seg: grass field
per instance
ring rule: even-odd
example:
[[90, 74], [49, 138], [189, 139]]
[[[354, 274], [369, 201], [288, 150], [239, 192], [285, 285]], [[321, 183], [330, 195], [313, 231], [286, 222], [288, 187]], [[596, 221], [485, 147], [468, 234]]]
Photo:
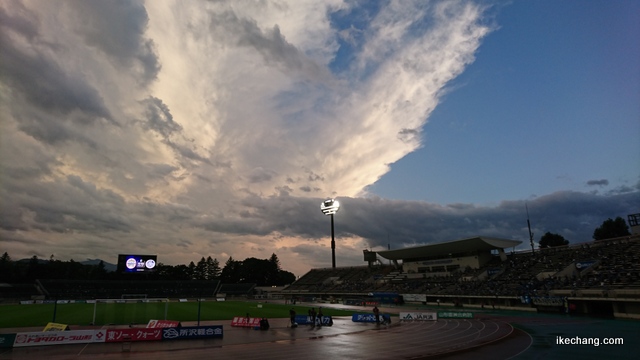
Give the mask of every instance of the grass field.
[[[73, 303], [75, 304], [41, 304], [19, 305], [0, 305], [0, 328], [28, 327], [43, 326], [50, 322], [74, 325], [90, 325], [93, 320], [94, 312], [94, 304]], [[169, 302], [167, 306], [165, 303], [155, 303], [99, 304], [96, 310], [96, 325], [116, 324], [120, 325], [131, 324], [145, 324], [152, 319], [165, 319], [165, 309], [167, 320], [182, 321], [198, 321], [198, 302]], [[293, 307], [298, 314], [306, 314], [310, 306], [234, 301], [217, 302], [212, 300], [200, 303], [200, 321], [221, 320], [229, 320], [236, 316], [264, 317], [269, 318], [289, 318], [289, 310]], [[322, 310], [326, 316], [351, 316], [354, 312], [327, 308]]]

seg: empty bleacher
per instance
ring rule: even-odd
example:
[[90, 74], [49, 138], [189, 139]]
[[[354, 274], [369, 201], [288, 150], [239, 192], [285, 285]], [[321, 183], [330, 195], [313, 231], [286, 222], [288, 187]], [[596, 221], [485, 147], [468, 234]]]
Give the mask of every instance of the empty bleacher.
[[[408, 274], [391, 266], [353, 267], [313, 269], [285, 289], [285, 294], [314, 294], [318, 295], [365, 294], [375, 292], [391, 291], [400, 293], [450, 296], [454, 295], [467, 296], [508, 296], [512, 297], [533, 296], [548, 296], [559, 290], [568, 291], [574, 296], [578, 295], [583, 291], [591, 289], [609, 291], [617, 290], [621, 295], [626, 290], [640, 290], [640, 238], [636, 237], [593, 242], [556, 248], [538, 249], [534, 252], [512, 253], [507, 255], [507, 261], [502, 261], [497, 257], [479, 269], [466, 269], [445, 273]], [[577, 269], [576, 264], [580, 262], [594, 263], [587, 269]]]
[[0, 286], [0, 302], [14, 302], [22, 300], [27, 300], [32, 299], [36, 297], [42, 296], [35, 284], [8, 284], [2, 283]]

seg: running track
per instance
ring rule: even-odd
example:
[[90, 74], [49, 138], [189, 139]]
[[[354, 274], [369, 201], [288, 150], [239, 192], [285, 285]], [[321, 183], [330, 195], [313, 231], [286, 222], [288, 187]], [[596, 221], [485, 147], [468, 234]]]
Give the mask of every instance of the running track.
[[451, 359], [464, 358], [472, 354], [475, 359], [507, 359], [520, 353], [530, 346], [532, 338], [498, 319], [449, 320], [404, 322], [378, 326], [374, 324], [354, 323], [347, 317], [334, 319], [334, 325], [330, 327], [316, 328], [302, 326], [292, 329], [287, 326], [287, 319], [272, 319], [270, 330], [264, 331], [230, 327], [228, 322], [215, 322], [224, 325], [224, 339], [218, 339], [131, 343], [130, 350], [121, 344], [97, 344], [35, 347], [31, 348], [16, 348], [0, 353], [0, 359], [36, 359], [40, 358], [55, 359], [139, 359], [168, 360], [212, 358], [227, 359], [351, 359], [419, 359], [428, 358]]

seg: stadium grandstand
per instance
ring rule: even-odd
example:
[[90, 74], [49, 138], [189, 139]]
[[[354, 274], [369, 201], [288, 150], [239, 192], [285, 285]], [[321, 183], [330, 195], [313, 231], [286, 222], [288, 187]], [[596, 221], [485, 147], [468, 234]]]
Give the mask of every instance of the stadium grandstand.
[[368, 266], [313, 269], [282, 291], [284, 297], [293, 300], [313, 299], [334, 302], [356, 303], [385, 302], [418, 302], [431, 305], [449, 305], [472, 308], [491, 308], [562, 312], [640, 319], [640, 234], [634, 232], [631, 236], [558, 247], [515, 252], [515, 248], [521, 241], [483, 237], [476, 237], [429, 245], [373, 252], [364, 249], [364, 259]]
[[34, 283], [20, 284], [19, 282], [18, 284], [0, 283], [0, 303], [7, 299], [10, 303], [12, 300], [19, 300], [32, 299], [41, 295], [38, 289]]

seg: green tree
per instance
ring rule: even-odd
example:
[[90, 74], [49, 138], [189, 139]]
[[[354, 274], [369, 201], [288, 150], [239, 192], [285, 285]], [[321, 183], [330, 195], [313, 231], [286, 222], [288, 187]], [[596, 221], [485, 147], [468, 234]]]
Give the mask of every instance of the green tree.
[[626, 236], [630, 235], [629, 228], [625, 220], [620, 217], [616, 217], [615, 221], [609, 218], [602, 223], [602, 225], [594, 230], [593, 237], [594, 240], [600, 240], [613, 238]]
[[14, 274], [14, 265], [9, 255], [6, 251], [0, 258], [0, 282], [6, 282], [15, 281]]
[[105, 265], [103, 260], [99, 260], [101, 261], [97, 264], [91, 266], [90, 274], [90, 278], [93, 280], [102, 280], [106, 279], [107, 275], [107, 273]]
[[287, 271], [281, 270], [278, 275], [278, 281], [275, 285], [284, 286], [282, 285], [287, 285], [292, 283], [296, 280], [296, 276], [292, 273]]
[[0, 258], [0, 263], [6, 263], [11, 262], [11, 258], [7, 252], [5, 252]]
[[181, 265], [173, 266], [171, 270], [171, 277], [168, 279], [175, 280], [190, 280], [191, 278], [191, 269], [182, 263]]
[[220, 277], [221, 269], [219, 263], [217, 259], [212, 259], [209, 255], [206, 260], [207, 266], [207, 279], [211, 280], [212, 279], [216, 279]]
[[568, 245], [569, 241], [567, 240], [562, 236], [558, 234], [553, 234], [549, 232], [546, 232], [541, 238], [539, 242], [539, 247], [541, 248], [545, 248], [561, 246]]
[[192, 261], [191, 261], [188, 266], [188, 271], [189, 279], [193, 280], [194, 279], [195, 279], [197, 275], [196, 272], [196, 266], [194, 262]]
[[241, 262], [235, 260], [230, 256], [225, 265], [223, 269], [222, 269], [220, 278], [223, 283], [237, 283], [241, 281], [240, 274]]
[[31, 280], [31, 281], [42, 277], [41, 275], [43, 271], [42, 270], [42, 266], [40, 265], [40, 261], [36, 255], [33, 255], [29, 260], [27, 267], [26, 276], [27, 274], [27, 279]]
[[240, 277], [239, 282], [248, 283], [254, 283], [258, 286], [264, 286], [271, 285], [269, 277], [273, 272], [271, 270], [272, 264], [268, 260], [264, 259], [259, 259], [252, 257], [244, 260], [242, 263], [240, 270]]
[[279, 280], [281, 269], [280, 262], [276, 254], [272, 252], [272, 254], [268, 261], [266, 270], [267, 274], [266, 281], [267, 285], [277, 285], [281, 282]]
[[281, 270], [281, 267], [280, 262], [276, 254], [274, 253], [273, 252], [269, 260], [275, 268], [275, 269], [280, 270]]
[[195, 269], [194, 279], [199, 280], [207, 280], [208, 278], [208, 265], [204, 257], [202, 257], [198, 262]]

